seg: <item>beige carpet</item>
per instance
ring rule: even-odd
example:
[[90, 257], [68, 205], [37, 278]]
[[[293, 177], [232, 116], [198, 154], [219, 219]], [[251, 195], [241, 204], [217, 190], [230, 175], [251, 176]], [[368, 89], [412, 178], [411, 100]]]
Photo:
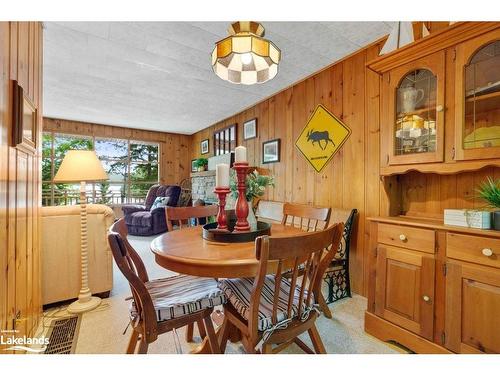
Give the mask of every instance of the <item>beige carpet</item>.
[[[124, 299], [130, 295], [130, 290], [127, 282], [115, 265], [114, 270], [114, 287], [109, 298], [104, 300], [101, 306], [97, 310], [83, 314], [76, 350], [76, 353], [98, 354], [103, 353], [124, 353], [129, 339], [130, 329], [124, 334], [128, 321], [128, 308], [129, 302]], [[356, 295], [352, 298], [347, 298], [336, 302], [330, 305], [334, 318], [330, 320], [321, 316], [316, 323], [328, 353], [367, 353], [388, 354], [401, 353], [398, 349], [364, 333], [363, 326], [363, 317], [366, 306], [366, 298]], [[149, 346], [149, 353], [186, 353], [195, 348], [197, 344], [187, 344], [184, 339], [184, 329], [180, 329], [177, 334], [179, 338], [180, 348], [176, 343], [174, 333], [168, 333], [160, 336], [158, 340]], [[129, 240], [142, 257], [151, 278], [165, 277], [174, 274], [157, 265], [149, 248], [150, 243], [153, 237], [136, 237], [130, 236]], [[242, 346], [238, 343], [228, 345], [225, 353], [244, 353]], [[57, 310], [52, 309], [44, 313], [60, 316], [65, 314], [64, 307]], [[284, 353], [303, 353], [297, 346], [291, 345]], [[302, 339], [307, 343], [310, 343], [307, 333]]]

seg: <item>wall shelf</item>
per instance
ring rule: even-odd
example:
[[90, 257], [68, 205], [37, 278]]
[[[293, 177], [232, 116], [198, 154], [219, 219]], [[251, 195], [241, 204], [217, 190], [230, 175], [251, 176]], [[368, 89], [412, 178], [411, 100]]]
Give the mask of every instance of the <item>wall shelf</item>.
[[409, 165], [399, 165], [383, 167], [380, 168], [380, 176], [389, 176], [405, 174], [411, 171], [417, 171], [423, 173], [434, 173], [443, 175], [456, 174], [466, 172], [473, 172], [489, 167], [500, 167], [500, 159], [490, 159], [492, 160], [476, 161], [467, 161], [444, 163], [433, 163]]

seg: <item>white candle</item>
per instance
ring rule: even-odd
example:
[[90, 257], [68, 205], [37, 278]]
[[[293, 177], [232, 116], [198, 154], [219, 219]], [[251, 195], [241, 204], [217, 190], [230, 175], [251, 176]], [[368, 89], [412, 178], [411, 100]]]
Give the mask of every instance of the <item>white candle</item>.
[[237, 146], [235, 149], [235, 161], [236, 163], [241, 162], [247, 162], [247, 152], [246, 147], [242, 146]]
[[229, 185], [229, 165], [227, 164], [217, 164], [216, 167], [216, 187], [228, 187]]

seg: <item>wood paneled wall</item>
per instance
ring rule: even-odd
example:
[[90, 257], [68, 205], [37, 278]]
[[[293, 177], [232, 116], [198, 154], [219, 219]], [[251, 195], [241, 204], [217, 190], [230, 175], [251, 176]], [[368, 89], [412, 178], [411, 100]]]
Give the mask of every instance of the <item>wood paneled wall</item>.
[[[208, 137], [210, 150], [209, 156], [213, 155], [213, 131], [234, 123], [238, 123], [238, 144], [246, 145], [250, 164], [268, 169], [275, 176], [276, 186], [267, 193], [266, 199], [292, 202], [346, 209], [357, 208], [360, 214], [351, 249], [352, 288], [355, 292], [365, 294], [367, 276], [365, 246], [368, 230], [365, 217], [379, 214], [379, 197], [380, 191], [379, 168], [379, 76], [365, 67], [367, 61], [377, 56], [382, 44], [380, 42], [364, 49], [288, 88], [244, 111], [239, 113], [193, 135], [192, 158], [200, 157], [200, 142]], [[343, 147], [321, 173], [316, 173], [295, 147], [295, 140], [318, 104], [322, 104], [342, 120], [352, 130], [352, 134]], [[281, 138], [281, 162], [272, 164], [262, 164], [262, 141]], [[258, 121], [258, 138], [243, 142], [243, 123], [255, 117]]]
[[443, 219], [443, 210], [447, 208], [468, 209], [485, 207], [485, 202], [477, 197], [478, 194], [476, 190], [482, 182], [486, 181], [487, 177], [491, 177], [495, 179], [500, 179], [500, 168], [492, 167], [488, 167], [476, 172], [467, 172], [454, 175], [440, 175], [431, 173], [427, 174], [416, 172], [411, 172], [398, 178], [401, 188], [401, 212], [411, 216], [418, 216], [431, 217]]
[[43, 130], [63, 133], [68, 134], [75, 134], [100, 137], [104, 137], [126, 139], [151, 142], [158, 142], [160, 145], [160, 182], [164, 184], [177, 184], [183, 179], [189, 177], [190, 171], [190, 136], [184, 135], [151, 131], [125, 128], [121, 127], [58, 119], [43, 118]]
[[[40, 222], [39, 209], [41, 205], [40, 139], [42, 106], [42, 24], [38, 22], [0, 22], [0, 329], [18, 329], [18, 336], [31, 335], [40, 320], [41, 310], [40, 238], [39, 234]], [[17, 80], [37, 109], [37, 119], [36, 150], [33, 152], [13, 146], [12, 139], [13, 124], [12, 107], [13, 98], [12, 91], [12, 80]]]

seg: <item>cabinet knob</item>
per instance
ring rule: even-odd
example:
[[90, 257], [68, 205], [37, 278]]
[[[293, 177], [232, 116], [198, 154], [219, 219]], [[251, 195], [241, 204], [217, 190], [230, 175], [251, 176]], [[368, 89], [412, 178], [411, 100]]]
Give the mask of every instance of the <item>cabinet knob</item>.
[[439, 105], [436, 107], [436, 111], [438, 112], [442, 112], [444, 109], [443, 105]]
[[424, 294], [423, 299], [425, 302], [429, 302], [431, 300], [429, 296], [425, 295]]
[[406, 235], [402, 234], [400, 234], [399, 237], [400, 240], [403, 241], [407, 241], [407, 239]]
[[482, 254], [488, 257], [490, 257], [494, 254], [493, 253], [492, 249], [488, 248], [484, 248], [483, 250], [482, 248]]

